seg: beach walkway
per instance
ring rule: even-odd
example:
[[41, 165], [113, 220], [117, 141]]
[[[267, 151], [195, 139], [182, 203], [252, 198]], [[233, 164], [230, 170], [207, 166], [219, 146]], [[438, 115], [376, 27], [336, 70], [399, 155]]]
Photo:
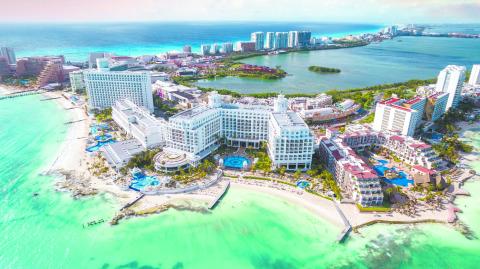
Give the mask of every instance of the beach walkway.
[[222, 190], [208, 206], [208, 209], [213, 209], [218, 203], [223, 196], [224, 196], [230, 185], [230, 181], [228, 181], [225, 185]]
[[337, 242], [341, 243], [345, 241], [352, 229], [352, 227], [350, 223], [342, 211], [337, 204], [337, 202], [333, 202], [335, 207], [343, 222], [345, 226], [345, 227], [337, 238]]
[[32, 91], [25, 91], [11, 94], [5, 95], [0, 96], [0, 100], [8, 99], [25, 96], [32, 95], [41, 94], [45, 92], [44, 90], [36, 90]]

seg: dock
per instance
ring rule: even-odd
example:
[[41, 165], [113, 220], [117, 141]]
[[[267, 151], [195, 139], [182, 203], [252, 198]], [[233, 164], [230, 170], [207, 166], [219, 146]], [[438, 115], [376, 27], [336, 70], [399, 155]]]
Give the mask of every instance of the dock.
[[45, 101], [59, 99], [62, 97], [53, 97], [49, 98], [42, 99], [39, 101]]
[[334, 205], [342, 220], [345, 226], [341, 233], [340, 234], [337, 238], [337, 242], [339, 243], [343, 243], [348, 236], [351, 231], [352, 231], [352, 227], [348, 220], [345, 216], [341, 209], [338, 206], [336, 202], [334, 202]]
[[136, 203], [140, 200], [145, 197], [145, 194], [141, 194], [141, 195], [131, 202], [130, 202], [123, 206], [120, 210], [121, 211], [129, 207], [130, 207]]
[[209, 208], [210, 210], [214, 208], [225, 194], [227, 191], [230, 185], [230, 181], [229, 180], [225, 186], [224, 186], [222, 190], [208, 206], [208, 210]]
[[11, 94], [5, 95], [0, 96], [0, 100], [9, 99], [24, 96], [40, 94], [46, 92], [43, 90], [35, 90], [33, 91], [25, 91]]

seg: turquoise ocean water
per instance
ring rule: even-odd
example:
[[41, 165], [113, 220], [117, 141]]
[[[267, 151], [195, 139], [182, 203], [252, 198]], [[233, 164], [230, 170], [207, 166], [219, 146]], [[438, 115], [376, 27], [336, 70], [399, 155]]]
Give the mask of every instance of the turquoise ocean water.
[[[55, 178], [38, 175], [51, 163], [66, 133], [65, 123], [69, 119], [54, 102], [40, 102], [39, 95], [0, 101], [0, 205], [0, 268], [245, 268], [477, 268], [479, 261], [480, 239], [468, 240], [451, 228], [441, 225], [419, 225], [415, 226], [393, 225], [378, 225], [361, 230], [361, 234], [354, 234], [343, 246], [334, 242], [340, 229], [304, 210], [275, 197], [232, 188], [217, 209], [210, 213], [171, 210], [165, 213], [144, 218], [129, 219], [114, 227], [104, 224], [84, 230], [82, 224], [93, 219], [112, 218], [120, 206], [109, 195], [101, 195], [91, 198], [74, 200], [67, 194], [54, 191]], [[466, 185], [473, 197], [458, 199], [458, 205], [464, 212], [461, 217], [478, 236], [480, 232], [480, 209], [477, 205], [480, 201], [480, 183], [478, 179]], [[480, 133], [472, 133], [471, 138], [478, 151], [480, 146]], [[474, 163], [475, 168], [480, 172], [480, 163]]]
[[53, 55], [63, 54], [69, 61], [86, 61], [90, 52], [102, 51], [114, 53], [119, 55], [134, 56], [160, 53], [173, 50], [181, 50], [185, 44], [192, 46], [192, 50], [198, 52], [201, 44], [207, 44], [250, 40], [250, 33], [257, 31], [275, 31], [308, 30], [315, 36], [343, 36], [349, 34], [353, 34], [369, 32], [377, 32], [383, 26], [374, 24], [320, 23], [307, 22], [303, 23], [241, 22], [198, 22], [166, 23], [156, 22], [154, 23], [118, 23], [88, 24], [0, 24], [0, 46], [7, 46], [15, 48], [18, 56]]

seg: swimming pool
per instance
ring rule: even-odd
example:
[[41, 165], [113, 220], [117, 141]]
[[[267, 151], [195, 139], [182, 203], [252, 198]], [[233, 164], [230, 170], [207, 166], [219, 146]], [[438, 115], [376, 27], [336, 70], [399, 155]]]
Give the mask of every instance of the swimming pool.
[[135, 174], [131, 181], [130, 188], [134, 190], [139, 191], [143, 190], [145, 187], [150, 186], [157, 186], [161, 183], [160, 182], [155, 176], [148, 176], [142, 173], [139, 173]]
[[102, 124], [97, 124], [93, 125], [90, 127], [90, 131], [92, 134], [96, 134], [97, 132], [102, 131], [108, 130], [110, 129], [109, 125], [105, 123], [100, 123]]
[[298, 187], [302, 189], [304, 189], [308, 187], [309, 185], [310, 187], [310, 182], [309, 182], [305, 180], [300, 180], [296, 182], [297, 187]]
[[[414, 184], [414, 180], [408, 178], [408, 176], [405, 172], [401, 171], [397, 171], [396, 168], [393, 168], [394, 171], [398, 172], [399, 177], [391, 179], [383, 178], [384, 181], [390, 184], [396, 185], [404, 187], [408, 187], [409, 184]], [[376, 165], [373, 167], [378, 176], [384, 177], [385, 175], [385, 171], [389, 170], [389, 168], [385, 166], [388, 164], [388, 160], [377, 160], [380, 164]]]
[[107, 134], [95, 136], [95, 139], [96, 141], [105, 142], [108, 140], [112, 139], [112, 135], [111, 135], [107, 133]]
[[226, 158], [225, 156], [223, 163], [224, 167], [229, 168], [238, 169], [242, 169], [244, 168], [244, 164], [246, 161], [246, 166], [248, 166], [252, 163], [251, 162], [248, 158], [241, 156], [227, 156]]
[[110, 139], [106, 141], [98, 141], [96, 145], [86, 148], [86, 151], [89, 152], [95, 152], [97, 151], [105, 145], [115, 143], [116, 141], [112, 139]]

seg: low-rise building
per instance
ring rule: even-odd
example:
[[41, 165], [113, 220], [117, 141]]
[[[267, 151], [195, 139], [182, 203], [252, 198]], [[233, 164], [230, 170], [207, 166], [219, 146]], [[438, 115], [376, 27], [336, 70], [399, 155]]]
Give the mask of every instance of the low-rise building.
[[127, 99], [123, 99], [116, 102], [112, 109], [112, 119], [128, 134], [135, 138], [146, 149], [163, 146], [166, 144], [164, 135], [166, 122], [162, 119], [155, 118], [146, 108], [137, 106], [131, 101]]
[[117, 171], [128, 163], [132, 157], [140, 153], [144, 150], [143, 146], [135, 139], [128, 139], [130, 140], [121, 141], [114, 143], [108, 144], [101, 148], [100, 152], [107, 161], [109, 165]]
[[363, 206], [383, 205], [383, 195], [379, 177], [353, 150], [340, 139], [329, 139], [323, 136], [320, 140], [319, 150], [321, 158], [326, 165], [326, 167], [332, 174], [342, 190], [347, 196]]

